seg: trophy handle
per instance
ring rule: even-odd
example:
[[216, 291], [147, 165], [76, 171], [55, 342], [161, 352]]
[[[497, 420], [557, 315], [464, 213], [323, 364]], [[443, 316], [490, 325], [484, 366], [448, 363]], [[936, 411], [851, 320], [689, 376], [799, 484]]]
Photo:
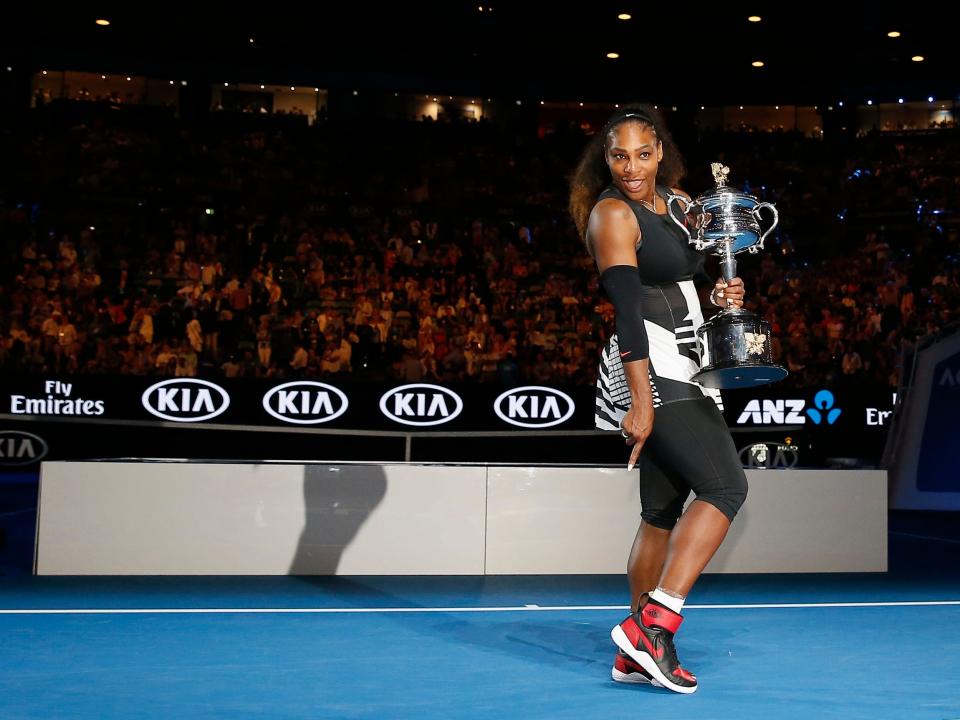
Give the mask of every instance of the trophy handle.
[[702, 249], [700, 245], [699, 239], [694, 239], [685, 224], [678, 221], [672, 210], [672, 205], [674, 201], [678, 201], [684, 205], [683, 214], [685, 216], [689, 214], [690, 210], [694, 203], [688, 200], [683, 196], [675, 194], [669, 194], [666, 201], [667, 209], [667, 213], [671, 221], [681, 229], [688, 239], [688, 243], [695, 244], [698, 250]]
[[766, 238], [777, 226], [779, 222], [779, 215], [774, 205], [768, 202], [764, 202], [759, 204], [751, 211], [759, 223], [760, 219], [760, 210], [763, 208], [769, 208], [773, 214], [773, 222], [769, 228], [764, 232], [759, 241], [758, 245], [751, 246], [749, 249], [751, 253], [755, 253], [764, 248], [764, 242]]

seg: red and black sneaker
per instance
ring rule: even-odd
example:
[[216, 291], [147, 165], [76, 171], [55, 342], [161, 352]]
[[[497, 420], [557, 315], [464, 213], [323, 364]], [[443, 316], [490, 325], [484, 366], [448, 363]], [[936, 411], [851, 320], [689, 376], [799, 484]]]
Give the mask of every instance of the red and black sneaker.
[[637, 613], [632, 614], [611, 631], [611, 636], [618, 647], [635, 663], [645, 670], [660, 685], [675, 692], [686, 694], [695, 692], [698, 687], [696, 677], [679, 665], [673, 639], [683, 620], [682, 616], [651, 600]]
[[652, 679], [649, 673], [641, 666], [632, 660], [628, 655], [618, 648], [611, 674], [614, 681], [629, 684], [651, 684], [659, 687], [660, 683]]

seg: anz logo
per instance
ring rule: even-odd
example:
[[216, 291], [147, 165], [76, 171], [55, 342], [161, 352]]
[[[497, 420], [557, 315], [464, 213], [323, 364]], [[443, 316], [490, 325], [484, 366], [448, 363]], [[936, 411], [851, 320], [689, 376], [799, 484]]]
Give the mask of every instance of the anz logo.
[[402, 424], [416, 426], [430, 426], [442, 424], [451, 421], [461, 413], [463, 408], [463, 401], [457, 394], [446, 388], [431, 384], [417, 383], [396, 387], [384, 394], [380, 400], [380, 409], [387, 418]]
[[772, 425], [797, 425], [806, 424], [808, 417], [814, 425], [833, 425], [841, 415], [842, 410], [835, 407], [835, 396], [828, 390], [821, 390], [815, 395], [812, 408], [807, 408], [805, 399], [751, 399], [744, 408], [737, 420], [737, 424]]
[[337, 388], [320, 382], [308, 381], [295, 381], [276, 386], [266, 393], [262, 401], [263, 409], [273, 417], [284, 422], [299, 424], [318, 424], [334, 420], [345, 413], [349, 405], [347, 396]]
[[559, 425], [573, 416], [575, 408], [574, 401], [563, 392], [545, 386], [524, 386], [509, 390], [498, 396], [494, 402], [494, 411], [500, 419], [515, 426], [531, 428], [543, 428]]
[[738, 419], [736, 424], [745, 424], [749, 423], [758, 425], [771, 424], [781, 425], [786, 424], [805, 424], [803, 412], [806, 402], [802, 399], [755, 399], [748, 402]]
[[829, 425], [833, 425], [840, 416], [842, 411], [838, 408], [833, 407], [835, 402], [833, 394], [828, 390], [821, 390], [816, 395], [814, 399], [815, 408], [809, 408], [805, 411], [814, 424], [820, 425], [824, 421]]
[[160, 418], [176, 422], [199, 422], [219, 416], [226, 411], [230, 404], [229, 395], [223, 388], [209, 381], [190, 378], [177, 378], [156, 383], [145, 390], [142, 395], [142, 404], [147, 411]]

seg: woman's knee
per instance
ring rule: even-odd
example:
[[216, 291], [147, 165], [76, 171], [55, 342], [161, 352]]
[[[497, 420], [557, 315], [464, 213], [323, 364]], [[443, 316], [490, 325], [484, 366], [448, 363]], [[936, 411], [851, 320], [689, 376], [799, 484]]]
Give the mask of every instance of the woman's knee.
[[732, 522], [745, 502], [748, 492], [748, 486], [745, 474], [741, 471], [726, 478], [716, 488], [697, 494], [697, 499], [709, 503], [719, 510]]
[[678, 522], [681, 513], [679, 511], [675, 512], [671, 510], [645, 510], [641, 512], [641, 517], [644, 523], [652, 527], [670, 532]]

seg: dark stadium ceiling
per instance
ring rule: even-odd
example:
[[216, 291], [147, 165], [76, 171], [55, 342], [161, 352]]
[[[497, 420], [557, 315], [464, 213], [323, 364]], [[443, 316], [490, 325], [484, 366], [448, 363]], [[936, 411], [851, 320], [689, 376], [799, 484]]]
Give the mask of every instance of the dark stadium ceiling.
[[[48, 68], [133, 73], [216, 82], [262, 82], [319, 85], [330, 88], [483, 95], [537, 101], [620, 101], [635, 99], [689, 105], [857, 102], [957, 98], [960, 80], [955, 71], [954, 31], [941, 13], [892, 2], [886, 11], [877, 3], [748, 3], [727, 1], [694, 5], [602, 0], [575, 3], [478, 0], [473, 3], [449, 0], [435, 3], [401, 2], [381, 5], [361, 2], [261, 3], [244, 10], [240, 5], [138, 3], [59, 10], [56, 6], [7, 15], [3, 24], [0, 62], [31, 70]], [[95, 25], [97, 18], [108, 19], [110, 26]], [[749, 15], [760, 15], [761, 22], [748, 22]]]

